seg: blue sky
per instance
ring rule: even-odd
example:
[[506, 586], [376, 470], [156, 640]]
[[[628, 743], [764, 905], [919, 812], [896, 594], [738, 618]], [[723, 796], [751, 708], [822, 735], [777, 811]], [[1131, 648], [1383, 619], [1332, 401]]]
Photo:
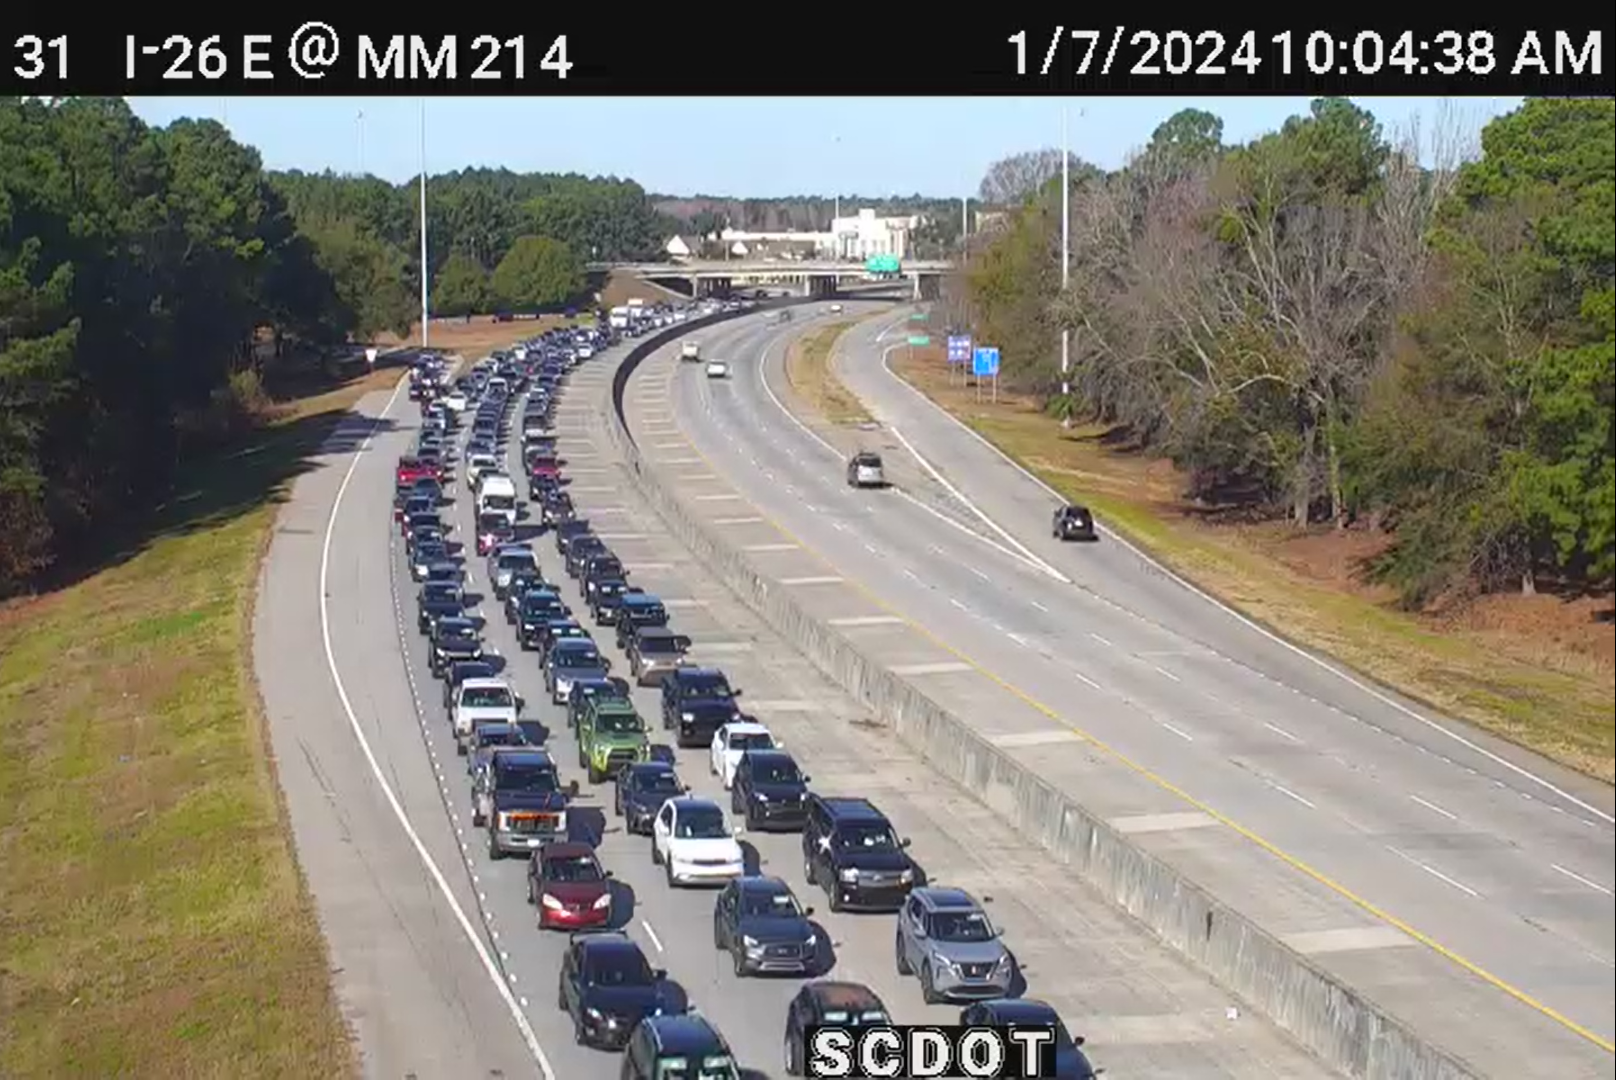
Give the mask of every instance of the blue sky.
[[[1006, 154], [1060, 144], [1061, 99], [1047, 98], [536, 98], [433, 99], [426, 101], [427, 168], [434, 173], [482, 164], [527, 172], [572, 172], [626, 176], [659, 193], [773, 197], [797, 194], [932, 195], [941, 197], [974, 194], [987, 165]], [[269, 168], [368, 172], [399, 182], [417, 174], [420, 160], [420, 100], [404, 98], [145, 98], [130, 101], [140, 116], [158, 125], [186, 115], [224, 120], [238, 138], [259, 148]], [[1116, 167], [1168, 116], [1190, 105], [1222, 115], [1229, 141], [1247, 140], [1306, 110], [1307, 98], [1130, 98], [1068, 99], [1072, 150], [1103, 167]], [[1375, 98], [1361, 100], [1392, 131], [1417, 122], [1428, 132], [1443, 116], [1472, 141], [1486, 121], [1521, 104], [1519, 98]]]

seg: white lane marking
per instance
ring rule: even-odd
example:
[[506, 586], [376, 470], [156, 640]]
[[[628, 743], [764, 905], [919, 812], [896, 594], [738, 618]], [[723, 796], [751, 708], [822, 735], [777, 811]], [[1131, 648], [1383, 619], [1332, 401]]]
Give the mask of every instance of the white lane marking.
[[710, 502], [723, 501], [738, 501], [742, 497], [738, 494], [732, 493], [719, 493], [715, 494], [704, 494], [695, 496], [696, 501]]
[[1157, 672], [1166, 678], [1176, 683], [1182, 681], [1179, 676], [1168, 670], [1158, 665], [1151, 665]]
[[828, 625], [840, 627], [857, 627], [902, 624], [903, 620], [899, 617], [890, 615], [868, 615], [831, 618], [826, 621]]
[[969, 570], [983, 581], [992, 582], [990, 576], [974, 566], [967, 566]]
[[879, 550], [873, 545], [866, 543], [863, 545], [868, 553], [874, 555], [880, 555]]
[[745, 552], [759, 553], [764, 552], [780, 552], [800, 549], [798, 544], [787, 542], [746, 545], [741, 549]]
[[1607, 896], [1613, 895], [1613, 890], [1570, 870], [1558, 864], [1550, 864], [1553, 870]]
[[1409, 798], [1419, 805], [1441, 816], [1453, 821], [1459, 821], [1458, 816], [1444, 808], [1415, 794], [1410, 794]]
[[888, 429], [922, 467], [958, 501], [1013, 548], [1022, 553], [1023, 558], [1056, 580], [1069, 585], [1072, 580], [1034, 553], [991, 518], [949, 481], [912, 445], [898, 428], [889, 424]]
[[737, 525], [762, 523], [764, 518], [756, 516], [743, 516], [741, 517], [729, 517], [713, 519], [712, 524], [717, 525]]
[[845, 580], [841, 577], [830, 575], [819, 576], [797, 577], [781, 579], [780, 584], [794, 586], [841, 584]]
[[1167, 730], [1186, 741], [1191, 742], [1195, 741], [1192, 735], [1177, 727], [1162, 720], [1161, 725]]
[[1031, 647], [1029, 640], [1021, 634], [1014, 632], [1006, 632], [1007, 637], [1019, 645], [1029, 648]]
[[340, 703], [374, 779], [396, 819], [494, 985], [545, 1080], [556, 1080], [556, 1074], [539, 1041], [538, 1037], [494, 959], [456, 897], [441, 869], [428, 851], [382, 769], [354, 709], [336, 663], [332, 641], [328, 593], [331, 546], [338, 514], [358, 464], [407, 383], [402, 378], [359, 447], [355, 450], [334, 498], [322, 545], [319, 574], [321, 632], [326, 661]]
[[935, 544], [928, 545], [928, 550], [933, 554], [939, 556], [944, 556], [945, 554], [944, 550], [939, 546]]
[[1317, 809], [1317, 807], [1311, 802], [1290, 789], [1269, 780], [1268, 785], [1276, 791], [1289, 798], [1311, 809]]
[[951, 604], [960, 610], [968, 612], [970, 609], [963, 603], [956, 598], [950, 597], [949, 600]]
[[1467, 885], [1445, 874], [1436, 868], [1397, 848], [1387, 845], [1387, 850], [1441, 881], [1462, 892], [1474, 898], [1479, 898], [1479, 893]]
[[846, 531], [848, 527], [844, 522], [833, 520], [831, 523], [833, 528], [838, 531]]
[[963, 673], [973, 670], [970, 665], [960, 662], [936, 662], [932, 663], [919, 663], [893, 666], [889, 670], [893, 673], [900, 676], [914, 676], [932, 674]]
[[664, 946], [652, 927], [649, 921], [641, 919], [641, 924], [642, 928], [651, 942], [658, 952], [665, 952]]
[[1088, 636], [1100, 644], [1108, 647], [1112, 646], [1112, 642], [1098, 634], [1089, 631]]
[[1043, 612], [1048, 613], [1050, 609], [1041, 603], [1035, 600], [1033, 600], [1028, 602], [1035, 608]]
[[[1492, 751], [1355, 677], [1336, 665], [1263, 626], [1175, 572], [1141, 548], [1101, 523], [1096, 523], [1097, 530], [1113, 542], [1118, 543], [1153, 570], [1261, 636], [1326, 671], [1350, 686], [1513, 774], [1538, 786], [1608, 824], [1616, 824], [1616, 817], [1578, 798], [1552, 782]], [[882, 368], [895, 382], [1063, 504], [1065, 497], [974, 429], [947, 411], [891, 370], [884, 352]]]
[[1271, 723], [1264, 722], [1263, 726], [1269, 730], [1292, 742], [1300, 742], [1301, 740], [1293, 734]]

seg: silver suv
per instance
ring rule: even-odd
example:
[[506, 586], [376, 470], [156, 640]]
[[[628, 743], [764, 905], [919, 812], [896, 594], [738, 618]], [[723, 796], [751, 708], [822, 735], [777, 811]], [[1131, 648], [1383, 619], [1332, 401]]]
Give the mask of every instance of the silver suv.
[[876, 453], [869, 451], [863, 451], [854, 455], [847, 464], [847, 486], [856, 488], [873, 487], [879, 488], [886, 486], [882, 458]]
[[895, 945], [895, 963], [899, 975], [917, 975], [927, 1005], [962, 999], [996, 999], [1011, 996], [1017, 965], [982, 906], [964, 890], [941, 887], [914, 888], [898, 918]]

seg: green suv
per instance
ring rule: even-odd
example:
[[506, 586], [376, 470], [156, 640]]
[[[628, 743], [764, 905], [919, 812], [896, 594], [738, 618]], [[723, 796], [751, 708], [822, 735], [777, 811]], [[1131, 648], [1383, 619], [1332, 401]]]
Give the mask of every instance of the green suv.
[[613, 776], [625, 766], [650, 760], [650, 743], [646, 725], [631, 703], [617, 698], [603, 696], [589, 699], [578, 716], [577, 731], [580, 767], [586, 769], [590, 784], [598, 784]]

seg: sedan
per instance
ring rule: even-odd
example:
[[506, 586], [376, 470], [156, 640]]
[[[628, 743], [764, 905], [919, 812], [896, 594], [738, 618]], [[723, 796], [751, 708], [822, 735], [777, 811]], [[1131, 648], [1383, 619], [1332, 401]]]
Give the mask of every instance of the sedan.
[[527, 878], [527, 901], [538, 908], [538, 925], [540, 929], [565, 929], [572, 930], [606, 927], [611, 915], [611, 873], [602, 868], [591, 847], [585, 843], [550, 843], [539, 850], [529, 863]]
[[731, 790], [737, 766], [747, 750], [766, 750], [783, 748], [764, 725], [748, 720], [734, 720], [723, 725], [714, 733], [709, 750], [709, 767], [712, 774], [719, 777], [725, 790]]

